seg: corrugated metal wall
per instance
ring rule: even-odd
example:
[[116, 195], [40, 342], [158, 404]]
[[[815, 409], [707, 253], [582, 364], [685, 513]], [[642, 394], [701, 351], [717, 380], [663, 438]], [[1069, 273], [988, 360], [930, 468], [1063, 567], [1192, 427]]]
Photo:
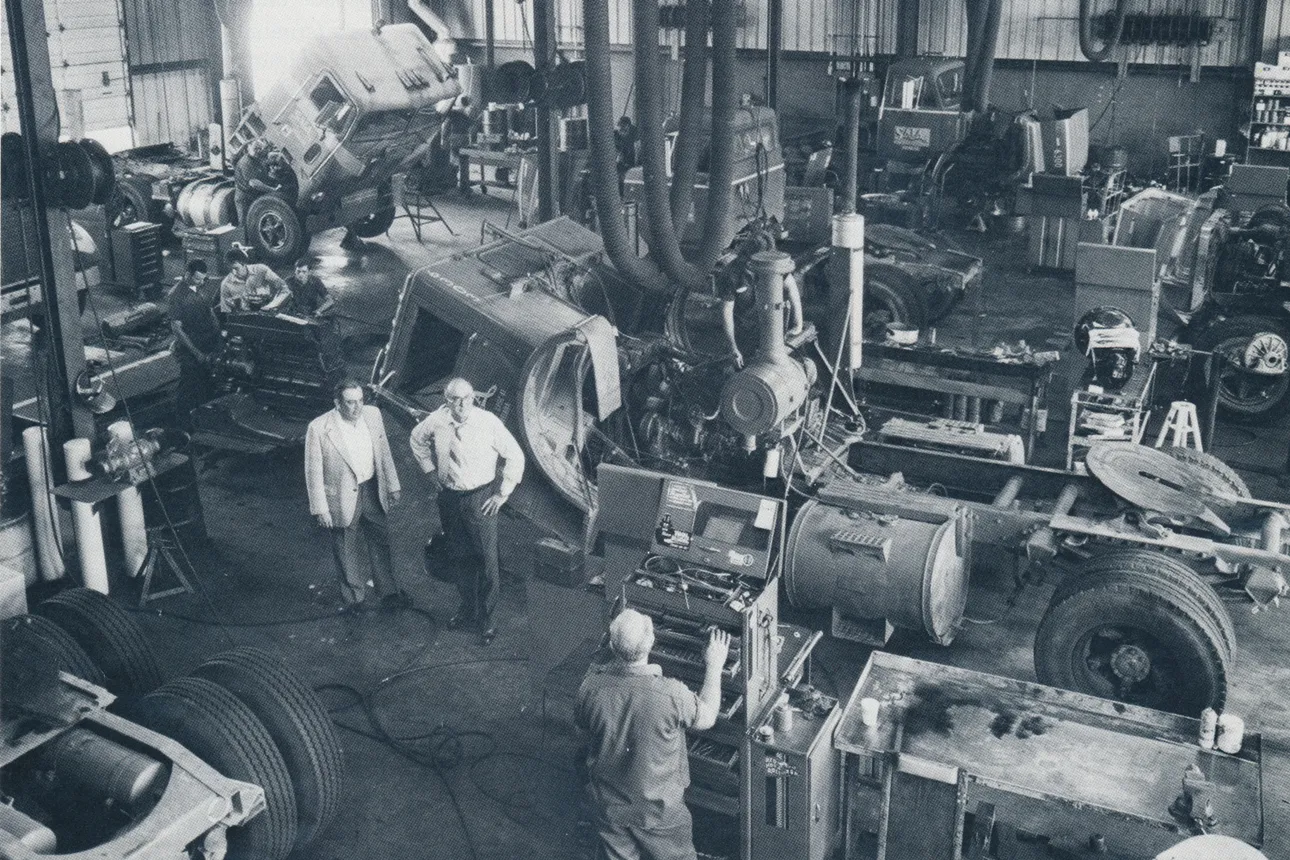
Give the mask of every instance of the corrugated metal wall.
[[[72, 137], [101, 136], [110, 148], [128, 143], [129, 111], [129, 87], [122, 40], [121, 11], [117, 0], [45, 0], [45, 11], [52, 76], [58, 103], [63, 134]], [[9, 42], [6, 26], [0, 63], [4, 71], [0, 78], [0, 96], [4, 130], [19, 130], [9, 56]]]
[[[783, 48], [788, 51], [887, 54], [895, 52], [897, 0], [784, 0]], [[1078, 0], [1005, 0], [998, 50], [998, 58], [1067, 61], [1083, 61], [1078, 44]], [[1131, 0], [1131, 12], [1150, 14], [1200, 14], [1218, 19], [1220, 34], [1200, 51], [1202, 66], [1242, 66], [1251, 63], [1249, 46], [1253, 40], [1250, 28], [1260, 0]], [[918, 47], [922, 53], [963, 56], [966, 46], [966, 24], [963, 0], [921, 0]], [[482, 40], [485, 3], [493, 2], [496, 16], [496, 37], [499, 42], [532, 43], [529, 4], [497, 0], [472, 0], [472, 31], [462, 36]], [[768, 0], [745, 0], [739, 46], [747, 48], [766, 47]], [[1145, 64], [1186, 65], [1191, 63], [1191, 49], [1160, 46], [1130, 47], [1129, 62]], [[581, 0], [557, 0], [560, 43], [574, 47], [581, 43]], [[1265, 46], [1290, 38], [1290, 0], [1268, 0]], [[610, 0], [611, 41], [619, 46], [631, 44], [630, 0]], [[1115, 0], [1096, 0], [1095, 13], [1112, 10]]]
[[[1001, 59], [1084, 61], [1078, 43], [1078, 0], [1005, 0], [997, 56]], [[1131, 0], [1130, 12], [1145, 14], [1198, 14], [1218, 19], [1218, 36], [1201, 49], [1201, 64], [1207, 66], [1249, 65], [1250, 22], [1258, 0]], [[923, 0], [918, 44], [920, 52], [958, 56], [966, 51], [966, 20], [962, 0]], [[1192, 49], [1153, 45], [1149, 46], [1128, 46], [1130, 63], [1159, 65], [1190, 65]], [[1098, 0], [1093, 6], [1095, 15], [1114, 9], [1114, 0]], [[1272, 0], [1272, 5], [1280, 5], [1283, 0]]]
[[218, 51], [218, 25], [211, 0], [123, 0], [129, 61], [131, 73], [136, 146], [170, 142], [186, 146], [194, 135], [205, 130], [214, 117], [212, 85], [219, 72], [212, 70], [212, 50]]

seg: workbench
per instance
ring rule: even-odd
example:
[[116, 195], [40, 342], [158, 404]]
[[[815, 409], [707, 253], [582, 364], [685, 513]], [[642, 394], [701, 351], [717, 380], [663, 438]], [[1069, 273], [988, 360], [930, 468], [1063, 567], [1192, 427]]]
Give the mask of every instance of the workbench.
[[[515, 187], [522, 159], [527, 154], [520, 150], [496, 150], [471, 147], [463, 147], [458, 150], [460, 173], [460, 188], [464, 191], [478, 185], [485, 194], [490, 184], [495, 186], [511, 188]], [[484, 171], [486, 167], [509, 170], [508, 181], [498, 181], [495, 172], [493, 183], [486, 180]], [[474, 180], [471, 176], [471, 166], [479, 166], [479, 180]]]
[[[845, 757], [844, 834], [848, 858], [856, 857], [865, 804], [877, 804], [878, 860], [958, 860], [962, 857], [1034, 858], [1099, 856], [1108, 860], [1147, 860], [1198, 831], [1170, 812], [1189, 766], [1197, 766], [1211, 786], [1214, 820], [1206, 829], [1259, 847], [1263, 838], [1261, 737], [1248, 732], [1239, 755], [1201, 749], [1197, 743], [1200, 721], [1040, 685], [875, 651], [863, 671], [840, 720], [833, 744]], [[859, 702], [866, 697], [882, 702], [876, 726], [864, 726]]]
[[[866, 341], [864, 345], [865, 361], [855, 377], [866, 384], [940, 394], [949, 411], [943, 417], [1002, 427], [1007, 433], [1019, 424], [1025, 427], [1024, 441], [1027, 459], [1032, 455], [1036, 437], [1045, 428], [1047, 387], [1052, 374], [1052, 364], [1000, 359], [986, 354], [967, 354], [930, 345], [901, 346]], [[1003, 412], [1016, 416], [1015, 421], [1004, 417]]]

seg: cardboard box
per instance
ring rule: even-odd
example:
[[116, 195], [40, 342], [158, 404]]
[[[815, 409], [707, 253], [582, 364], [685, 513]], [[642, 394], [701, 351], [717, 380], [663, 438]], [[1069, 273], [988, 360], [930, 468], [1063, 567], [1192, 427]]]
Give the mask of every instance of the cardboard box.
[[1054, 109], [1050, 118], [1043, 118], [1040, 123], [1046, 172], [1073, 176], [1081, 173], [1088, 162], [1089, 142], [1088, 112], [1085, 108], [1072, 110]]

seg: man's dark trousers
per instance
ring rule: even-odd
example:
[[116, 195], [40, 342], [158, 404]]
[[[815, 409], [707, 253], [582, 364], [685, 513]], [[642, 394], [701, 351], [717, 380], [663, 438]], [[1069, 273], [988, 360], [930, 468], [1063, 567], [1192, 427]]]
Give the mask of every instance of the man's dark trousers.
[[377, 478], [373, 477], [359, 486], [359, 492], [354, 518], [349, 526], [330, 529], [335, 558], [339, 574], [342, 598], [346, 606], [360, 603], [365, 599], [366, 567], [359, 551], [359, 534], [361, 530], [366, 541], [376, 596], [380, 598], [398, 593], [398, 588], [393, 578], [389, 531], [386, 513], [380, 503]]
[[498, 595], [499, 571], [498, 538], [498, 516], [485, 516], [480, 508], [493, 493], [493, 484], [488, 484], [474, 490], [463, 492], [440, 487], [438, 500], [441, 527], [446, 537], [450, 557], [457, 566], [458, 586], [461, 601], [460, 616], [476, 622], [480, 631], [489, 630]]
[[180, 370], [174, 397], [177, 426], [191, 432], [194, 428], [192, 417], [193, 410], [215, 398], [215, 385], [210, 370], [196, 359], [185, 352], [178, 352], [177, 357]]

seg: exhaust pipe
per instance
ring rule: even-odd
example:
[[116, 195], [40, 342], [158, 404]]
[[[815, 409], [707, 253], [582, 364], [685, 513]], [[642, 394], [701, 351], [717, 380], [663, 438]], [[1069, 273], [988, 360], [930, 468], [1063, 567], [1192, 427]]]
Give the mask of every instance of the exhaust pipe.
[[689, 218], [700, 152], [699, 141], [701, 135], [707, 83], [708, 53], [708, 36], [710, 25], [709, 0], [687, 0], [684, 64], [681, 89], [681, 104], [670, 197], [674, 227], [683, 235]]
[[737, 107], [735, 73], [737, 16], [736, 0], [712, 0], [712, 128], [710, 144], [708, 205], [697, 266], [704, 272], [709, 271], [733, 238], [733, 196], [730, 192], [734, 179], [734, 123]]
[[607, 0], [583, 0], [588, 105], [589, 157], [594, 198], [598, 215], [599, 229], [608, 254], [615, 267], [631, 282], [646, 293], [666, 297], [672, 293], [672, 286], [652, 262], [636, 255], [621, 216], [622, 200], [619, 192], [614, 135], [615, 119], [612, 100], [608, 13]]
[[637, 122], [640, 136], [646, 210], [646, 226], [649, 236], [650, 250], [668, 276], [689, 288], [701, 287], [705, 273], [689, 263], [681, 253], [669, 197], [666, 158], [662, 125], [662, 75], [658, 44], [660, 26], [658, 4], [652, 0], [634, 0], [635, 69]]
[[842, 180], [842, 196], [841, 205], [842, 213], [854, 213], [857, 209], [858, 181], [858, 166], [863, 89], [859, 80], [853, 78], [847, 80], [844, 85], [844, 91], [846, 98], [846, 130], [847, 134], [845, 147], [846, 161], [845, 170]]

